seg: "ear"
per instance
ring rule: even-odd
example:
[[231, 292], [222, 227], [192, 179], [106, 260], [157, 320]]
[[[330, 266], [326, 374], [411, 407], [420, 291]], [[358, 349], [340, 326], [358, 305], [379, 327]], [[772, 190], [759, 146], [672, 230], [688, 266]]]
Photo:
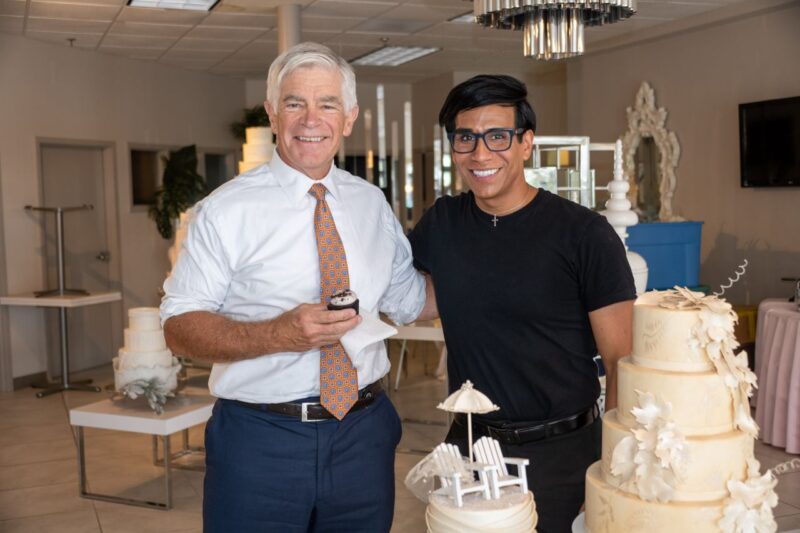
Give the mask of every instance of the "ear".
[[531, 129], [524, 131], [521, 143], [523, 151], [525, 161], [529, 160], [532, 154], [533, 143], [534, 139], [534, 133]]
[[263, 105], [269, 117], [270, 125], [274, 131], [274, 126], [277, 122], [277, 117], [269, 102], [265, 101]]
[[359, 108], [356, 104], [345, 117], [343, 128], [343, 136], [348, 137], [352, 132], [353, 127], [356, 120], [359, 112]]

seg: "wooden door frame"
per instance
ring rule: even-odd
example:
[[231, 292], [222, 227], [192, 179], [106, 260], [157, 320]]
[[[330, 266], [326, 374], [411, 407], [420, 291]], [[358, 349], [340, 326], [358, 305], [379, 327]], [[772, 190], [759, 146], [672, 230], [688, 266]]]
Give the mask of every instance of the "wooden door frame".
[[[110, 284], [109, 291], [119, 291], [122, 295], [122, 301], [107, 304], [111, 311], [111, 334], [112, 346], [122, 346], [123, 317], [122, 312], [124, 305], [125, 293], [123, 286], [121, 260], [121, 233], [119, 220], [116, 155], [117, 147], [116, 142], [84, 139], [45, 137], [36, 137], [36, 159], [39, 199], [44, 198], [44, 179], [42, 165], [42, 147], [47, 145], [71, 148], [94, 148], [102, 150], [104, 192], [106, 233], [111, 260], [109, 264], [109, 278]], [[41, 259], [42, 265], [42, 281], [41, 286], [45, 287], [47, 283], [47, 257], [43, 254]], [[42, 223], [41, 242], [45, 243], [45, 227]]]
[[[9, 392], [13, 390], [13, 376], [12, 359], [10, 343], [10, 330], [8, 312], [8, 306], [0, 306], [0, 391], [5, 392]], [[8, 294], [7, 279], [7, 275], [6, 250], [4, 236], [4, 225], [2, 203], [3, 199], [2, 186], [2, 167], [0, 164], [0, 294]]]

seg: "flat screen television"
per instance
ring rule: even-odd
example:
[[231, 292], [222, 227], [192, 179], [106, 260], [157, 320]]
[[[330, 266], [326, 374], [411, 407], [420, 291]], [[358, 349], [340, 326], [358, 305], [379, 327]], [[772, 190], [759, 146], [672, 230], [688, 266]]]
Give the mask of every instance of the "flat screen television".
[[741, 187], [781, 187], [800, 186], [800, 96], [788, 98], [740, 104], [739, 111]]

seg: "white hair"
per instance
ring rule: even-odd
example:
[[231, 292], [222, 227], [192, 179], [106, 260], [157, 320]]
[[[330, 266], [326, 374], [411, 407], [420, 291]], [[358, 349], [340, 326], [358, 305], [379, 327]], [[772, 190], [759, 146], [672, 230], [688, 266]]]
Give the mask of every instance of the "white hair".
[[310, 68], [315, 67], [338, 70], [342, 79], [342, 85], [341, 89], [345, 114], [349, 113], [357, 104], [355, 74], [349, 63], [326, 46], [312, 42], [305, 42], [291, 47], [276, 58], [271, 65], [268, 72], [266, 97], [267, 101], [276, 113], [279, 107], [280, 90], [284, 77], [299, 68]]

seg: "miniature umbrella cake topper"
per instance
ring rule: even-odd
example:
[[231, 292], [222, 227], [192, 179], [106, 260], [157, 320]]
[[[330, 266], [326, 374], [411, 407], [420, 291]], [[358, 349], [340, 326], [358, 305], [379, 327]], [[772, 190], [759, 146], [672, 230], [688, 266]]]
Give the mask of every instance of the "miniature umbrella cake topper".
[[467, 413], [469, 457], [471, 464], [473, 461], [473, 445], [471, 419], [472, 413], [483, 414], [501, 409], [497, 405], [493, 404], [491, 400], [485, 395], [474, 388], [471, 381], [467, 380], [461, 387], [437, 406], [436, 408], [451, 412], [462, 413]]

